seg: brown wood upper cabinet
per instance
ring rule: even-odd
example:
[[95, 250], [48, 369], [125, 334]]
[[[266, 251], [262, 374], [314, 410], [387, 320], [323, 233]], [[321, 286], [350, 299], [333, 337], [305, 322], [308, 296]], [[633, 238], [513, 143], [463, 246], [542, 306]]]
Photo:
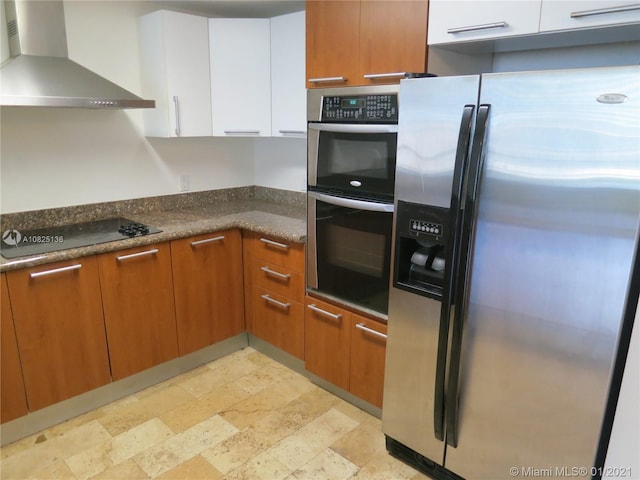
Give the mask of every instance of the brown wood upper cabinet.
[[170, 251], [168, 242], [103, 254], [98, 257], [104, 313], [113, 380], [118, 380], [174, 358], [178, 357], [178, 348]]
[[[45, 407], [106, 384], [110, 382], [109, 361], [101, 301], [97, 261], [94, 255], [73, 260], [55, 263], [9, 272], [7, 278], [29, 409], [33, 411]], [[3, 329], [4, 325], [4, 304], [3, 300]]]
[[236, 335], [244, 331], [243, 298], [242, 244], [240, 230], [226, 230], [171, 242], [171, 250], [175, 296], [179, 354], [184, 355]]
[[16, 339], [12, 312], [7, 284], [6, 276], [3, 272], [0, 278], [1, 310], [0, 341], [1, 339], [0, 378], [1, 382], [0, 389], [0, 424], [27, 414], [27, 404], [24, 383]]
[[308, 88], [398, 83], [404, 72], [424, 72], [427, 64], [427, 32], [428, 0], [306, 0], [306, 68]]

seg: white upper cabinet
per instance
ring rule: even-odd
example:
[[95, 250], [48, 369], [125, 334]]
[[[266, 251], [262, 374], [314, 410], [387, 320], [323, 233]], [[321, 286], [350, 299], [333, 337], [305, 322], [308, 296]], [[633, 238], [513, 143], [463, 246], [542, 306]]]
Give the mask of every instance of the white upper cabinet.
[[271, 95], [272, 117], [271, 136], [286, 136], [301, 137], [306, 135], [306, 104], [305, 71], [305, 12], [301, 11], [271, 18], [271, 74], [272, 90]]
[[481, 40], [537, 33], [539, 24], [541, 0], [510, 0], [506, 1], [472, 0], [457, 1], [445, 0], [430, 0], [428, 35], [428, 44], [432, 45]]
[[250, 19], [228, 18], [211, 18], [209, 22], [209, 39], [213, 128], [213, 136], [271, 136], [271, 87], [270, 48], [270, 20], [261, 18]]
[[212, 135], [211, 102], [211, 89], [209, 65], [208, 20], [204, 17], [168, 11], [156, 11], [139, 18], [138, 26], [143, 97], [156, 100], [156, 108], [144, 110], [145, 134], [152, 137], [187, 137]]
[[540, 32], [550, 31], [576, 29], [632, 23], [640, 23], [640, 2], [634, 2], [627, 0], [543, 0], [540, 21]]

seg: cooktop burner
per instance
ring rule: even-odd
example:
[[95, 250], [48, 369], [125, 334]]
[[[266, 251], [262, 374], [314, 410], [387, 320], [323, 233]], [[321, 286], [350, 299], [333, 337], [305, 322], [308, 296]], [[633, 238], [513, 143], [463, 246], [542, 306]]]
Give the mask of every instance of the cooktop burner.
[[2, 233], [2, 240], [0, 244], [0, 254], [6, 258], [12, 258], [28, 256], [93, 245], [161, 232], [161, 230], [124, 218], [112, 218], [97, 221], [39, 229], [28, 231], [8, 230]]

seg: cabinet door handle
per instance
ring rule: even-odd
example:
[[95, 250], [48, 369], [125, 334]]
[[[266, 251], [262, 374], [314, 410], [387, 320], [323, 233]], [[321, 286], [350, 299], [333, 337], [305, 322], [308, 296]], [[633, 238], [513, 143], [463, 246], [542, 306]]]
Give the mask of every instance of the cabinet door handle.
[[180, 118], [179, 101], [179, 97], [177, 96], [173, 96], [174, 107], [175, 111], [175, 126], [176, 124], [175, 133], [178, 138], [179, 137], [181, 136]]
[[311, 305], [307, 305], [308, 308], [315, 312], [338, 321], [342, 319], [342, 314], [335, 314], [327, 311], [318, 307], [314, 304], [309, 304]]
[[260, 268], [262, 269], [261, 270], [269, 275], [275, 276], [279, 278], [286, 279], [288, 280], [291, 276], [290, 274], [284, 274], [273, 270], [265, 266], [264, 266]]
[[260, 241], [268, 245], [284, 249], [286, 249], [290, 248], [289, 245], [278, 242], [273, 241], [265, 238], [260, 238]]
[[201, 240], [196, 241], [192, 241], [190, 244], [191, 246], [195, 246], [203, 244], [215, 242], [219, 241], [224, 240], [225, 236], [224, 235]]
[[640, 4], [631, 4], [629, 5], [625, 5], [614, 7], [581, 11], [573, 12], [570, 14], [570, 18], [580, 18], [590, 16], [601, 15], [606, 14], [617, 13], [636, 10], [640, 10]]
[[357, 328], [363, 331], [379, 337], [385, 339], [387, 339], [387, 335], [383, 333], [377, 331], [368, 327], [364, 324], [363, 323], [359, 323], [355, 325], [356, 327]]
[[82, 264], [75, 264], [69, 266], [38, 272], [30, 273], [30, 278], [35, 278], [48, 275], [59, 273], [76, 270], [80, 269], [82, 266]]
[[261, 131], [257, 130], [224, 130], [225, 135], [259, 135]]
[[273, 304], [284, 309], [288, 309], [292, 305], [289, 303], [284, 303], [277, 300], [271, 297], [267, 294], [264, 294], [260, 297]]
[[488, 29], [497, 28], [504, 28], [508, 27], [508, 23], [504, 21], [500, 21], [502, 22], [497, 22], [485, 24], [469, 26], [451, 28], [447, 30], [447, 34], [452, 34], [468, 32]]
[[155, 254], [159, 252], [159, 249], [152, 249], [146, 251], [130, 254], [121, 256], [117, 256], [116, 259], [117, 261], [121, 261], [125, 260], [142, 256], [151, 255]]
[[380, 79], [387, 78], [400, 77], [404, 77], [406, 74], [406, 72], [393, 72], [389, 73], [381, 73], [367, 74], [363, 75], [364, 78], [369, 79]]
[[307, 80], [311, 83], [316, 83], [337, 82], [344, 82], [348, 79], [347, 78], [343, 76], [338, 76], [334, 77], [330, 77], [312, 78]]
[[304, 130], [281, 130], [283, 129], [279, 130], [279, 133], [283, 135], [306, 135], [307, 132]]

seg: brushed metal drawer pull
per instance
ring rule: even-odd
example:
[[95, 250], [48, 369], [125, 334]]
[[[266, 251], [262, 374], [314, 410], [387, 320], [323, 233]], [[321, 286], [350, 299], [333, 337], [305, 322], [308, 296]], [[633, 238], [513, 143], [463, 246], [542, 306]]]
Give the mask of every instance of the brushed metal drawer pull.
[[260, 297], [271, 303], [285, 309], [290, 309], [288, 308], [292, 305], [289, 303], [284, 303], [272, 298], [267, 294], [264, 294]]
[[151, 249], [151, 250], [135, 253], [116, 257], [116, 261], [121, 261], [125, 260], [142, 256], [150, 255], [155, 254], [159, 252], [159, 249]]
[[571, 11], [570, 18], [580, 18], [590, 16], [601, 15], [606, 14], [617, 13], [636, 10], [640, 10], [640, 4], [632, 4], [628, 5], [625, 5], [614, 7], [572, 12]]
[[387, 339], [387, 335], [383, 333], [377, 331], [368, 327], [364, 324], [363, 323], [359, 323], [355, 325], [356, 327], [357, 328], [365, 332], [375, 335], [384, 339]]
[[405, 76], [407, 72], [391, 72], [389, 73], [380, 73], [368, 74], [364, 74], [363, 77], [367, 79], [381, 79], [386, 78], [403, 77]]
[[286, 279], [288, 280], [291, 276], [290, 274], [284, 274], [273, 270], [265, 266], [264, 266], [260, 268], [262, 269], [261, 270], [269, 275], [275, 276], [279, 278]]
[[279, 130], [279, 133], [283, 135], [306, 135], [308, 131], [304, 130], [281, 130], [283, 129]]
[[290, 248], [290, 246], [289, 245], [278, 242], [273, 241], [265, 238], [260, 238], [260, 241], [268, 245], [274, 246], [279, 248], [286, 249]]
[[347, 80], [346, 77], [342, 76], [338, 76], [334, 77], [328, 77], [314, 78], [310, 78], [307, 80], [311, 83], [315, 83], [334, 82], [344, 82]]
[[68, 266], [54, 269], [38, 272], [30, 273], [30, 278], [35, 278], [48, 275], [70, 271], [77, 270], [81, 268], [83, 264], [75, 264]]
[[215, 237], [191, 242], [191, 246], [195, 246], [208, 243], [224, 240], [225, 236], [224, 235]]
[[224, 130], [225, 135], [259, 135], [260, 131], [258, 130]]
[[488, 29], [497, 28], [506, 28], [508, 25], [508, 23], [504, 21], [499, 22], [477, 25], [451, 28], [447, 30], [447, 34], [452, 34], [468, 32]]
[[342, 316], [342, 314], [335, 314], [322, 309], [318, 307], [314, 304], [311, 304], [307, 306], [307, 307], [315, 312], [335, 320], [341, 320]]

